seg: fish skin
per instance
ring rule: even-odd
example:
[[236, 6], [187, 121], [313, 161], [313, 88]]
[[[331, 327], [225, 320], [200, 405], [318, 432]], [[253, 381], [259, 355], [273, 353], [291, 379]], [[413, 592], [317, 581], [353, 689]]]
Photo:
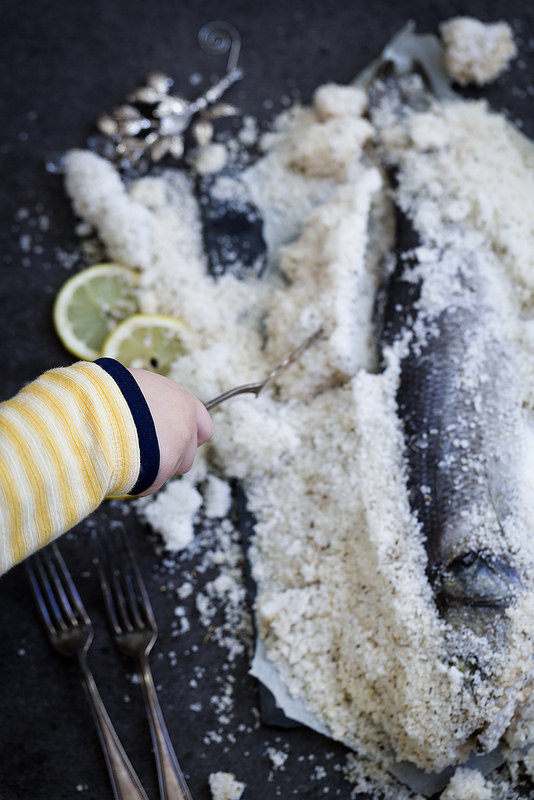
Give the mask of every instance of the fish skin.
[[[508, 546], [502, 522], [507, 510], [501, 503], [502, 488], [511, 484], [514, 477], [505, 473], [509, 463], [498, 455], [509, 447], [513, 437], [500, 406], [510, 400], [507, 370], [496, 366], [507, 362], [506, 346], [492, 333], [494, 314], [481, 297], [482, 277], [478, 274], [476, 260], [459, 257], [454, 299], [435, 317], [426, 317], [419, 310], [423, 279], [416, 278], [418, 235], [408, 217], [397, 208], [397, 264], [387, 286], [379, 337], [383, 352], [408, 336], [407, 351], [401, 359], [396, 399], [404, 436], [407, 484], [411, 508], [421, 526], [428, 558], [427, 574], [441, 612], [447, 619], [450, 606], [464, 608], [472, 616], [477, 607], [503, 609], [515, 600], [522, 588], [521, 578], [512, 565], [513, 555]], [[482, 360], [474, 374], [470, 373], [471, 356], [468, 350], [475, 339], [482, 343]]]

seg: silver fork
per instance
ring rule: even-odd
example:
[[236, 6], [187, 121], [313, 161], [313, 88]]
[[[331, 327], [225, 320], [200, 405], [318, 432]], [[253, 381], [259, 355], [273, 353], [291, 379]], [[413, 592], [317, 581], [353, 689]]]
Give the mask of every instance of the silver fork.
[[53, 543], [26, 561], [27, 570], [40, 615], [44, 623], [49, 640], [54, 648], [63, 655], [77, 659], [87, 697], [90, 703], [109, 774], [115, 800], [149, 800], [123, 748], [102, 701], [87, 661], [87, 653], [93, 639], [93, 627], [57, 544]]
[[274, 367], [267, 377], [257, 382], [241, 385], [233, 388], [225, 392], [210, 400], [204, 404], [208, 411], [213, 410], [227, 400], [239, 395], [246, 393], [251, 393], [258, 396], [260, 392], [264, 390], [266, 386], [270, 385], [279, 374], [298, 359], [303, 352], [324, 335], [324, 330], [321, 328], [316, 331], [283, 359], [279, 364]]
[[148, 594], [135, 558], [124, 531], [119, 530], [113, 556], [110, 541], [113, 534], [96, 535], [101, 584], [113, 637], [119, 650], [134, 660], [140, 677], [155, 754], [161, 800], [193, 800], [190, 793], [169, 736], [158, 699], [149, 663], [149, 654], [157, 638], [157, 626]]

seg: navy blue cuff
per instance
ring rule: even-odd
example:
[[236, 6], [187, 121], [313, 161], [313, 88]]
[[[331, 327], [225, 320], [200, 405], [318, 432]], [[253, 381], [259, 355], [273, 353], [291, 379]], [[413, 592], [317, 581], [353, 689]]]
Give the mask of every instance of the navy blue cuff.
[[116, 382], [130, 408], [137, 429], [140, 451], [140, 472], [135, 486], [130, 490], [129, 494], [134, 495], [139, 494], [149, 488], [154, 482], [158, 474], [160, 463], [160, 451], [154, 422], [147, 403], [142, 392], [134, 378], [127, 368], [113, 358], [99, 358], [94, 362], [106, 371]]

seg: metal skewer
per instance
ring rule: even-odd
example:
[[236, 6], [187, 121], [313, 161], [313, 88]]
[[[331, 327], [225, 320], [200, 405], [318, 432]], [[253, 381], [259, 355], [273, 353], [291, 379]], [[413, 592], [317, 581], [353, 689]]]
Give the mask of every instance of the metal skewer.
[[225, 392], [204, 404], [208, 411], [210, 411], [227, 400], [239, 394], [250, 393], [257, 395], [285, 368], [299, 358], [302, 353], [323, 335], [322, 327], [309, 337], [278, 364], [264, 380], [235, 387]]

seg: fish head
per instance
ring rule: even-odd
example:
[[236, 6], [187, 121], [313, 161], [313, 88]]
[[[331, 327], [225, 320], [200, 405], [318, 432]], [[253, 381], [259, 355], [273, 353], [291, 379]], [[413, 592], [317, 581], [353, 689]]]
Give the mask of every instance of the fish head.
[[515, 601], [519, 592], [523, 589], [520, 577], [510, 564], [505, 555], [500, 555], [487, 551], [470, 551], [456, 558], [448, 564], [440, 568], [435, 581], [436, 596], [441, 607], [456, 604], [468, 606], [494, 608], [505, 608]]

